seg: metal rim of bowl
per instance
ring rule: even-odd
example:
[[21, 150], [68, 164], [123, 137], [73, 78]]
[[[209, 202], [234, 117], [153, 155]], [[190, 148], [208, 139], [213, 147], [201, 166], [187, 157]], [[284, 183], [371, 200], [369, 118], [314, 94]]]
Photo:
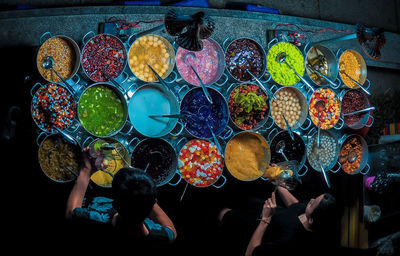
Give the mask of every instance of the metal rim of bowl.
[[[208, 39], [202, 39], [205, 40], [210, 41], [216, 48], [217, 55], [222, 58], [219, 59], [219, 64], [222, 65], [219, 72], [217, 72], [216, 76], [213, 78], [209, 84], [213, 84], [219, 80], [222, 76], [224, 73], [226, 64], [225, 59], [225, 55], [224, 51], [219, 43], [215, 41], [215, 40], [211, 38], [206, 38]], [[179, 65], [177, 65], [176, 64], [179, 75], [181, 76], [183, 80], [192, 85], [198, 87], [202, 86], [200, 85], [195, 85], [186, 80], [185, 77], [182, 76], [179, 67]], [[175, 64], [176, 62], [177, 56], [180, 50], [184, 48], [178, 46], [178, 50], [176, 51], [175, 60]], [[192, 51], [187, 51], [190, 52]]]
[[[232, 116], [232, 114], [229, 110], [229, 118], [236, 128], [242, 131], [255, 131], [263, 127], [268, 120], [269, 113], [271, 112], [270, 104], [270, 100], [266, 92], [264, 91], [263, 91], [266, 96], [267, 96], [267, 100], [269, 107], [267, 111], [268, 112], [265, 116], [265, 117], [261, 122], [257, 123], [256, 128], [249, 129], [245, 129], [240, 127], [234, 122]], [[229, 101], [231, 97], [232, 92], [236, 89], [242, 85], [246, 85], [248, 84], [256, 86], [261, 89], [262, 89], [260, 86], [254, 83], [250, 82], [241, 82], [241, 83], [235, 86], [234, 87], [227, 95], [228, 95], [228, 111], [229, 109]]]
[[243, 134], [248, 134], [252, 136], [256, 137], [261, 140], [262, 143], [266, 145], [267, 151], [268, 153], [266, 157], [266, 167], [268, 167], [271, 161], [271, 152], [270, 147], [266, 139], [259, 133], [255, 131], [247, 130], [245, 131], [243, 131], [239, 132], [231, 137], [227, 143], [224, 151], [225, 158], [224, 159], [226, 168], [231, 175], [236, 179], [243, 181], [253, 181], [261, 177], [265, 174], [266, 168], [265, 170], [261, 170], [262, 172], [262, 174], [255, 178], [246, 180], [237, 178], [236, 176], [232, 174], [228, 167], [226, 155], [226, 150], [229, 144], [233, 139], [245, 135]]
[[240, 80], [234, 76], [232, 74], [228, 69], [228, 65], [226, 63], [227, 50], [228, 50], [232, 43], [233, 43], [236, 41], [243, 39], [249, 40], [255, 43], [255, 44], [260, 51], [263, 63], [263, 68], [261, 73], [257, 76], [255, 77], [260, 78], [265, 74], [265, 73], [267, 69], [267, 62], [266, 53], [264, 49], [261, 45], [260, 43], [253, 39], [248, 37], [241, 37], [233, 40], [229, 43], [224, 52], [225, 66], [225, 68], [230, 76], [231, 77], [236, 81], [240, 83], [246, 82], [250, 82], [254, 79], [247, 80], [249, 81], [244, 81]]
[[[304, 66], [304, 56], [303, 54], [298, 47], [294, 45], [287, 42], [278, 42], [274, 44], [273, 44], [266, 54], [266, 67], [269, 71], [268, 64], [268, 58], [270, 50], [270, 49], [276, 45], [286, 43], [296, 48], [300, 53], [303, 58], [302, 57], [303, 63]], [[270, 72], [271, 78], [275, 83], [276, 83], [282, 86], [293, 86], [298, 83], [301, 82], [301, 79], [299, 78], [294, 74], [298, 79], [299, 80], [295, 83], [290, 85], [284, 85], [280, 83], [279, 83], [274, 79], [272, 74]], [[304, 70], [303, 74], [299, 74], [302, 76], [304, 76], [304, 74], [306, 71]]]
[[128, 63], [129, 69], [136, 78], [143, 82], [148, 83], [154, 83], [161, 82], [157, 80], [155, 81], [148, 81], [140, 79], [133, 71], [131, 65], [129, 64], [129, 60], [134, 43], [144, 36], [152, 36], [156, 37], [161, 40], [166, 47], [167, 48], [167, 52], [170, 56], [168, 60], [168, 68], [165, 74], [161, 76], [161, 75], [159, 76], [163, 79], [167, 78], [172, 72], [174, 68], [176, 60], [175, 59], [175, 51], [172, 45], [167, 39], [162, 36], [154, 34], [147, 34], [142, 36], [135, 39], [135, 40], [130, 46], [127, 57], [127, 61]]
[[43, 79], [50, 83], [60, 83], [63, 81], [58, 82], [49, 80], [45, 78], [41, 72], [40, 72], [38, 60], [38, 54], [40, 50], [44, 43], [45, 43], [49, 40], [58, 37], [66, 40], [70, 43], [71, 43], [74, 49], [76, 58], [73, 71], [70, 76], [64, 80], [67, 80], [75, 76], [79, 69], [81, 62], [81, 52], [79, 47], [77, 43], [71, 38], [67, 36], [63, 35], [56, 35], [49, 38], [40, 46], [36, 55], [36, 65], [38, 72]]
[[97, 86], [103, 86], [113, 90], [118, 96], [120, 99], [123, 106], [124, 110], [123, 124], [117, 129], [116, 129], [108, 134], [103, 136], [97, 135], [90, 131], [86, 129], [86, 127], [82, 124], [81, 119], [79, 115], [79, 111], [78, 111], [77, 112], [78, 119], [85, 131], [86, 131], [91, 135], [100, 138], [104, 138], [111, 137], [117, 134], [125, 125], [128, 118], [128, 109], [126, 101], [123, 95], [118, 89], [108, 82], [97, 82], [85, 88], [85, 89], [80, 96], [78, 100], [77, 107], [78, 110], [79, 110], [80, 102], [82, 95], [84, 95], [86, 91], [90, 88]]
[[151, 138], [159, 138], [164, 136], [168, 134], [172, 131], [173, 131], [176, 126], [177, 122], [178, 124], [178, 119], [172, 118], [168, 119], [171, 120], [168, 122], [173, 122], [173, 125], [170, 126], [172, 127], [161, 133], [159, 135], [153, 136], [147, 135], [138, 130], [137, 129], [130, 116], [129, 106], [133, 100], [135, 95], [139, 90], [143, 90], [147, 87], [156, 87], [168, 96], [169, 100], [172, 95], [172, 99], [176, 102], [176, 106], [177, 106], [175, 110], [178, 112], [180, 108], [179, 102], [175, 95], [171, 92], [170, 91], [165, 89], [163, 86], [156, 82], [150, 82], [141, 86], [135, 90], [130, 98], [128, 105], [127, 103], [128, 110], [127, 108], [128, 116], [133, 126], [136, 131], [144, 136]]
[[92, 81], [96, 83], [107, 83], [111, 81], [97, 81], [93, 79], [92, 78], [85, 69], [82, 61], [83, 55], [83, 53], [88, 44], [92, 40], [96, 37], [98, 37], [102, 35], [105, 36], [109, 36], [117, 40], [119, 43], [121, 45], [126, 57], [124, 60], [123, 68], [121, 70], [117, 76], [111, 79], [115, 79], [118, 77], [123, 73], [126, 67], [128, 60], [128, 56], [127, 51], [122, 41], [117, 37], [111, 34], [103, 33], [102, 34], [98, 34], [90, 38], [85, 44], [82, 49], [81, 53], [80, 60], [82, 67], [83, 70], [86, 76]]
[[[216, 92], [223, 101], [226, 108], [227, 114], [226, 120], [226, 124], [224, 125], [224, 129], [221, 129], [221, 132], [217, 134], [216, 132], [215, 135], [217, 136], [223, 132], [228, 125], [230, 116], [228, 103], [226, 99], [222, 94], [222, 93], [215, 89], [210, 87], [207, 87], [207, 90], [211, 90], [210, 89]], [[202, 92], [202, 88], [200, 87], [194, 87], [185, 93], [185, 94], [180, 102], [179, 109], [181, 111], [183, 100], [184, 102], [185, 97], [191, 93], [195, 90], [201, 90]], [[212, 137], [208, 138], [206, 138], [200, 137], [195, 135], [187, 129], [186, 121], [186, 123], [183, 124], [185, 128], [185, 129], [189, 134], [197, 139], [203, 139], [207, 140], [212, 139]]]

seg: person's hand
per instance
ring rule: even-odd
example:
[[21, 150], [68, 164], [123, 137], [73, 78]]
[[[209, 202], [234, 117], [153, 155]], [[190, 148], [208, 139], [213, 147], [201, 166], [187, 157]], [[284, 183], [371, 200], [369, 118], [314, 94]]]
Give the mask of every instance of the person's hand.
[[90, 171], [88, 172], [91, 174], [93, 172], [95, 168], [93, 168], [92, 164], [92, 160], [89, 154], [89, 147], [87, 147], [83, 149], [82, 154], [82, 159], [83, 163], [82, 170]]
[[268, 198], [265, 202], [263, 206], [263, 208], [261, 216], [261, 220], [264, 222], [265, 222], [269, 223], [272, 217], [275, 212], [276, 208], [276, 203], [275, 192], [272, 192], [271, 198]]

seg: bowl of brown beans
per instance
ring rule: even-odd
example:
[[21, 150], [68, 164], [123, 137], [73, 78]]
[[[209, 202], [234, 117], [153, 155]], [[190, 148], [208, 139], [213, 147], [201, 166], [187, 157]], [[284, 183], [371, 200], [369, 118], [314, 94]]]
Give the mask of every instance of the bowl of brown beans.
[[77, 72], [79, 68], [80, 62], [80, 50], [77, 44], [74, 40], [69, 37], [64, 35], [60, 35], [52, 36], [50, 32], [45, 32], [42, 36], [40, 41], [48, 35], [50, 38], [46, 39], [41, 45], [37, 53], [36, 62], [38, 70], [40, 74], [46, 81], [51, 82], [61, 83], [62, 81], [56, 74], [53, 70], [43, 68], [42, 64], [44, 60], [47, 56], [51, 56], [54, 60], [53, 68], [63, 79], [67, 80], [73, 77]]
[[[350, 89], [345, 92], [342, 98], [341, 103], [341, 110], [342, 114], [346, 114], [370, 107], [370, 103], [366, 94], [359, 90], [354, 89]], [[371, 115], [370, 112], [355, 114], [351, 115], [343, 116], [343, 120], [348, 127], [352, 129], [360, 129], [367, 125], [369, 119]]]
[[90, 33], [95, 34], [91, 31], [86, 34], [83, 38], [82, 41], [84, 45], [81, 56], [81, 63], [84, 71], [88, 78], [95, 82], [103, 82], [110, 81], [120, 76], [124, 70], [127, 64], [127, 51], [121, 40], [116, 36], [109, 34], [100, 34], [92, 36], [86, 43], [85, 39]]

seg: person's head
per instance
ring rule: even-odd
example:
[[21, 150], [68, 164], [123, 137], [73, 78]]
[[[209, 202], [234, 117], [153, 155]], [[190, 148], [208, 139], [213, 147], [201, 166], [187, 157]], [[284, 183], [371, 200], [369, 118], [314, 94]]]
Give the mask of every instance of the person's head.
[[156, 185], [152, 178], [142, 170], [135, 168], [122, 168], [114, 176], [112, 184], [113, 206], [118, 212], [122, 219], [130, 222], [139, 224], [148, 216], [156, 201], [156, 193], [157, 195]]
[[313, 230], [318, 231], [322, 230], [327, 224], [335, 222], [337, 211], [337, 205], [336, 200], [330, 193], [325, 193], [315, 198], [310, 199], [309, 203], [307, 204], [305, 212], [307, 219]]

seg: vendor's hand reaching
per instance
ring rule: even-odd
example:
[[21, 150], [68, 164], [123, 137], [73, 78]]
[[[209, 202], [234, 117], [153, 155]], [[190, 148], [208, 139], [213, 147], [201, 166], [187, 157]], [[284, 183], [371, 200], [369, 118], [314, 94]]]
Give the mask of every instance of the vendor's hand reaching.
[[263, 208], [261, 218], [262, 221], [269, 223], [271, 219], [273, 214], [274, 214], [276, 209], [276, 205], [275, 192], [272, 192], [271, 198], [268, 198], [265, 202], [263, 206]]
[[89, 154], [89, 147], [87, 147], [83, 149], [82, 154], [82, 160], [83, 164], [82, 169], [83, 171], [84, 169], [92, 173], [95, 171], [95, 168], [93, 168], [92, 161], [92, 159]]

